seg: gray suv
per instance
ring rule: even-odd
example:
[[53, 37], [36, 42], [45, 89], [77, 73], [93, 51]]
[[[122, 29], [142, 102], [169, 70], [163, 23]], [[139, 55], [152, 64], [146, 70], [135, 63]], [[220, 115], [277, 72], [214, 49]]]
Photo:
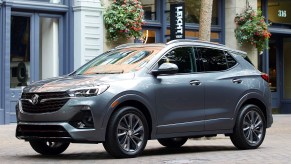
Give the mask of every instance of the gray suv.
[[95, 58], [74, 72], [65, 76], [43, 80], [32, 84], [24, 88], [21, 98], [16, 108], [17, 112], [17, 121], [16, 137], [28, 141], [33, 149], [37, 152], [44, 155], [56, 155], [65, 151], [71, 143], [103, 143], [104, 147], [108, 153], [117, 158], [135, 157], [142, 153], [148, 140], [157, 139], [161, 145], [171, 148], [181, 147], [190, 138], [209, 136], [215, 136], [220, 133], [229, 136], [234, 145], [239, 149], [254, 149], [259, 147], [263, 142], [266, 132], [266, 128], [271, 127], [273, 120], [271, 112], [271, 96], [268, 84], [268, 75], [261, 73], [251, 64], [244, 52], [230, 49], [222, 45], [206, 42], [187, 40], [175, 40], [164, 44], [151, 44], [147, 45], [137, 44], [121, 45]]

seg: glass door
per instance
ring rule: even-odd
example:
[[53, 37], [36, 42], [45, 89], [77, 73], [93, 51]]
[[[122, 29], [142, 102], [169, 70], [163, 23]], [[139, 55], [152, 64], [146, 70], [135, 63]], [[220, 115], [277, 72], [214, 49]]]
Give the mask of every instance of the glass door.
[[291, 38], [284, 38], [283, 41], [283, 63], [284, 61], [283, 68], [283, 78], [284, 76], [283, 85], [283, 99], [287, 100], [291, 100], [291, 66], [291, 47]]
[[35, 81], [58, 76], [62, 70], [59, 63], [63, 60], [61, 54], [63, 42], [62, 36], [60, 30], [62, 30], [62, 16], [58, 15], [47, 15], [35, 13], [26, 13], [18, 12], [16, 13], [12, 13], [11, 20], [10, 49], [10, 94], [11, 92], [10, 101], [10, 122], [16, 122], [15, 111], [15, 106], [19, 99], [23, 88], [31, 83]]
[[269, 81], [270, 89], [272, 93], [272, 105], [274, 108], [278, 108], [280, 105], [280, 95], [279, 93], [280, 91], [278, 83], [279, 75], [279, 62], [280, 44], [281, 42], [279, 38], [276, 38], [274, 37], [270, 39], [269, 46]]

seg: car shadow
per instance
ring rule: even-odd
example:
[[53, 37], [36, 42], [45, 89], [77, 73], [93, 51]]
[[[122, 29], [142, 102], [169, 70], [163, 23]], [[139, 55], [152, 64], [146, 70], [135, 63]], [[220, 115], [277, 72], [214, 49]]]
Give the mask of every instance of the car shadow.
[[[211, 152], [226, 151], [237, 151], [237, 149], [233, 146], [184, 146], [180, 148], [168, 148], [164, 147], [145, 149], [143, 152], [139, 157], [157, 156], [168, 155], [180, 154], [195, 153]], [[66, 160], [114, 160], [115, 158], [110, 155], [104, 150], [105, 151], [99, 152], [73, 153], [66, 153], [59, 155], [55, 156], [51, 156], [35, 155], [22, 156], [22, 158], [26, 158], [40, 160], [61, 160], [59, 161]]]

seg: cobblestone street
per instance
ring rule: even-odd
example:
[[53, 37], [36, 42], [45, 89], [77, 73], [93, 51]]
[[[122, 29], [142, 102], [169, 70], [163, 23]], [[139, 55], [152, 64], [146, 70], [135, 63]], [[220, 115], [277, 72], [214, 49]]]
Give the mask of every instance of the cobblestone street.
[[99, 163], [103, 164], [108, 163], [124, 163], [128, 164], [133, 163], [154, 163], [175, 164], [198, 163], [246, 163], [250, 164], [255, 163], [290, 163], [291, 159], [291, 115], [274, 115], [274, 125], [269, 129], [267, 129], [267, 134], [264, 142], [259, 149], [241, 151], [236, 149], [232, 144], [229, 138], [222, 135], [219, 136], [210, 140], [188, 140], [186, 144], [180, 149], [168, 149], [163, 147], [156, 141], [149, 141], [143, 154], [137, 158], [129, 159], [115, 159], [106, 153], [102, 145], [103, 144], [71, 144], [69, 148], [61, 155], [52, 157], [47, 157], [39, 155], [33, 151], [29, 144], [21, 140], [15, 139], [15, 124], [0, 126], [0, 163], [80, 163]]

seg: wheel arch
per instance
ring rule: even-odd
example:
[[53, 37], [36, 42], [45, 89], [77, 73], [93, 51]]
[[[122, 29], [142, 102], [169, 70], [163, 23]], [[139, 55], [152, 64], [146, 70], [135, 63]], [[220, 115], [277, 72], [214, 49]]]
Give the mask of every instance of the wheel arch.
[[234, 124], [235, 124], [238, 114], [242, 108], [244, 106], [248, 104], [252, 104], [258, 106], [262, 111], [263, 112], [266, 123], [268, 122], [268, 109], [266, 104], [267, 104], [264, 100], [263, 96], [258, 93], [254, 92], [253, 93], [249, 93], [242, 97], [237, 106], [234, 115]]
[[[137, 95], [127, 95], [120, 97], [113, 101], [110, 107], [110, 110], [107, 112], [106, 117], [103, 122], [103, 123], [102, 127], [105, 128], [105, 133], [106, 135], [108, 123], [113, 113], [119, 109], [126, 106], [130, 106], [134, 107], [138, 109], [142, 112], [146, 119], [148, 124], [149, 132], [149, 139], [152, 139], [153, 137], [153, 133], [155, 125], [155, 120], [152, 118], [155, 118], [155, 114], [152, 109], [152, 108], [146, 100], [141, 97]], [[118, 105], [113, 106], [114, 104], [115, 103]]]

